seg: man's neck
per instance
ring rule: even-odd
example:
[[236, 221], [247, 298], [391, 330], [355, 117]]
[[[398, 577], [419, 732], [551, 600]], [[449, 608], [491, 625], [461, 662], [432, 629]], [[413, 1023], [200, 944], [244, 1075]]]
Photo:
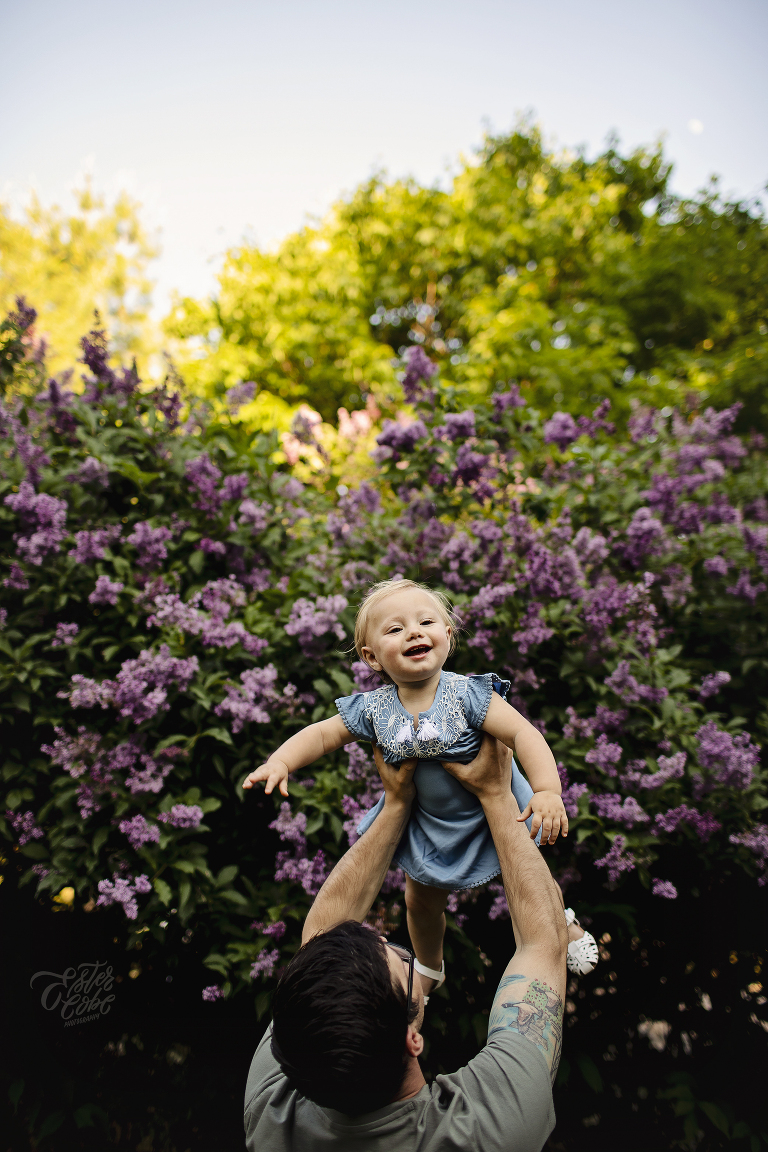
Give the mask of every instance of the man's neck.
[[414, 1056], [409, 1057], [404, 1077], [397, 1095], [393, 1098], [392, 1103], [403, 1101], [411, 1098], [417, 1095], [425, 1085], [426, 1081], [424, 1077], [418, 1059]]

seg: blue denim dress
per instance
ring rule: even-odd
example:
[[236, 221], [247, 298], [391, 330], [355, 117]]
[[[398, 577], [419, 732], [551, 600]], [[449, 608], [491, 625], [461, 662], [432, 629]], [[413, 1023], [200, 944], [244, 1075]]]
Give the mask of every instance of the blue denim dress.
[[[441, 766], [440, 759], [469, 763], [477, 756], [483, 736], [481, 729], [494, 690], [506, 699], [511, 684], [492, 673], [469, 677], [443, 671], [432, 707], [419, 715], [418, 731], [414, 732], [412, 716], [401, 703], [395, 685], [386, 685], [373, 691], [340, 698], [334, 701], [347, 728], [359, 740], [379, 743], [386, 763], [393, 763], [416, 756], [420, 761], [413, 776], [417, 793], [410, 820], [392, 860], [413, 879], [423, 884], [454, 891], [479, 886], [500, 874], [500, 865], [480, 802]], [[522, 812], [534, 792], [513, 761], [512, 791]], [[384, 796], [359, 822], [357, 832], [363, 835], [382, 809]]]

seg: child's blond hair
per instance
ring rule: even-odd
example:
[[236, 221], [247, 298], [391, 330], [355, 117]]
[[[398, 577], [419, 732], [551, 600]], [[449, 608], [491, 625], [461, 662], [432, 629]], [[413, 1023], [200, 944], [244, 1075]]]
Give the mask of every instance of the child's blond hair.
[[[456, 649], [461, 622], [447, 596], [441, 592], [430, 588], [426, 585], [407, 579], [391, 579], [376, 583], [369, 590], [361, 603], [356, 616], [354, 638], [354, 648], [359, 658], [365, 662], [362, 650], [366, 643], [367, 630], [371, 612], [382, 600], [396, 593], [410, 589], [421, 591], [429, 596], [435, 604], [436, 611], [446, 626], [451, 628], [449, 655]], [[382, 672], [378, 674], [388, 680], [386, 673]]]

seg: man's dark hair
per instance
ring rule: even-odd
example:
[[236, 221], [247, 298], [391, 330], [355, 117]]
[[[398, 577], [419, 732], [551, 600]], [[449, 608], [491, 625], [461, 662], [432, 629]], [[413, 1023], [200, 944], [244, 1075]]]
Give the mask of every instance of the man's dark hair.
[[293, 958], [280, 980], [274, 997], [272, 1050], [291, 1086], [318, 1104], [352, 1115], [377, 1110], [391, 1101], [401, 1085], [405, 1070], [405, 1044], [409, 1015], [404, 988], [394, 986], [384, 943], [369, 928], [350, 920], [308, 941]]

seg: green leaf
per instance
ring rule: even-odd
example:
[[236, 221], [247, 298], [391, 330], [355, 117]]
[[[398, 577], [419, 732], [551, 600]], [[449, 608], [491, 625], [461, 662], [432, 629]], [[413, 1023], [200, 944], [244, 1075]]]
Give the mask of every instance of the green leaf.
[[153, 886], [160, 900], [166, 907], [170, 907], [172, 899], [172, 891], [169, 885], [162, 879], [158, 877], [153, 880]]
[[233, 747], [233, 740], [228, 730], [222, 727], [213, 727], [215, 728], [210, 728], [200, 733], [201, 737], [209, 736], [223, 743]]
[[308, 819], [305, 831], [305, 835], [309, 836], [315, 833], [323, 826], [324, 818], [322, 813], [320, 811]]
[[581, 1072], [584, 1079], [590, 1088], [596, 1093], [601, 1093], [603, 1090], [603, 1082], [599, 1071], [593, 1060], [584, 1052], [576, 1054], [576, 1062]]
[[216, 883], [218, 887], [222, 887], [231, 884], [238, 872], [238, 865], [230, 865], [222, 868], [216, 878]]
[[61, 1111], [56, 1111], [48, 1116], [42, 1124], [36, 1135], [36, 1140], [38, 1143], [48, 1136], [54, 1133], [63, 1123], [65, 1119], [65, 1114]]
[[312, 681], [312, 685], [317, 693], [326, 701], [330, 701], [334, 695], [334, 691], [330, 684], [325, 679], [317, 678]]
[[20, 853], [31, 859], [37, 860], [41, 860], [48, 857], [48, 849], [39, 843], [30, 843], [20, 848]]
[[187, 561], [188, 566], [194, 573], [199, 575], [203, 568], [205, 561], [205, 556], [202, 550], [196, 550], [189, 555]]
[[203, 799], [198, 802], [198, 806], [200, 807], [204, 814], [218, 810], [222, 806], [222, 802], [219, 798], [208, 797], [210, 798]]
[[196, 872], [196, 867], [194, 863], [186, 859], [180, 859], [172, 862], [172, 867], [177, 870], [189, 874]]
[[235, 889], [227, 889], [219, 893], [221, 897], [228, 900], [233, 903], [241, 905], [247, 904], [248, 902], [245, 896]]
[[726, 1117], [722, 1111], [717, 1105], [707, 1102], [700, 1101], [699, 1106], [705, 1114], [715, 1126], [719, 1130], [727, 1137], [729, 1136], [729, 1125]]
[[30, 698], [26, 693], [18, 692], [19, 691], [12, 693], [12, 699], [15, 709], [29, 713], [30, 711]]

